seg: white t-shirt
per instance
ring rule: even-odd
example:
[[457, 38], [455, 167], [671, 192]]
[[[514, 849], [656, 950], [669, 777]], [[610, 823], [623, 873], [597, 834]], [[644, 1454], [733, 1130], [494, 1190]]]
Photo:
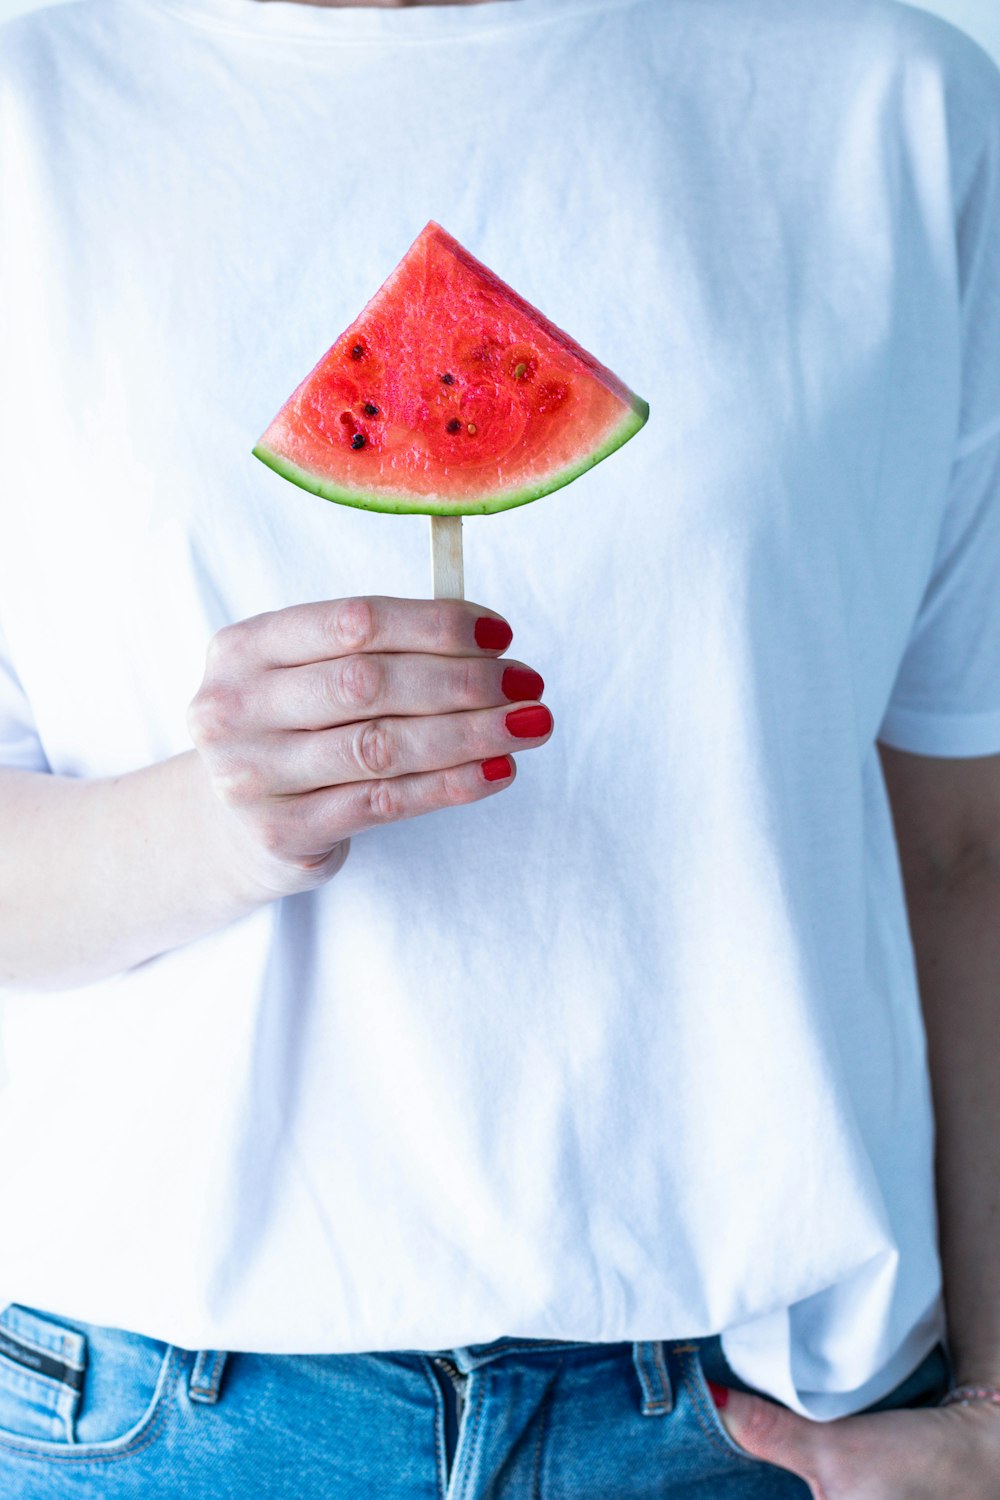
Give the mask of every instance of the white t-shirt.
[[500, 797], [360, 835], [337, 879], [113, 978], [67, 993], [7, 993], [0, 1117], [0, 1296], [194, 1347], [321, 1352], [447, 1347], [514, 1335], [600, 1342], [722, 1334], [736, 1373], [806, 1415], [829, 1420], [882, 1397], [943, 1334], [925, 1042], [901, 882], [876, 740], [928, 755], [1000, 753], [1000, 77], [983, 51], [942, 21], [886, 0], [527, 0], [387, 10], [236, 0], [87, 0], [10, 23], [0, 43], [0, 615], [6, 640], [0, 760], [76, 776], [110, 776], [190, 748], [184, 721], [211, 634], [226, 622], [298, 602], [364, 592], [428, 597], [427, 521], [334, 507], [277, 478], [249, 450], [280, 405], [433, 217], [651, 402], [650, 423], [624, 450], [554, 496], [465, 526], [467, 593], [511, 620], [515, 654], [544, 674], [557, 732]]

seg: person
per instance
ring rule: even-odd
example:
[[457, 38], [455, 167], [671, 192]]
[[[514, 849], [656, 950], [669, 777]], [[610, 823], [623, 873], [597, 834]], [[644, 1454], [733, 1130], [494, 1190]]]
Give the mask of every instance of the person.
[[[80, 0], [13, 20], [0, 44], [0, 288], [4, 494], [0, 516], [0, 948], [4, 989], [0, 1102], [0, 1490], [7, 1500], [185, 1495], [584, 1500], [935, 1500], [1000, 1496], [1000, 1288], [995, 1253], [1000, 1011], [1000, 78], [986, 55], [948, 23], [885, 0], [459, 0], [449, 5], [248, 0]], [[465, 525], [468, 602], [429, 600], [425, 521], [332, 507], [280, 480], [250, 454], [271, 416], [433, 218], [650, 401], [648, 426], [607, 462], [542, 501]]]

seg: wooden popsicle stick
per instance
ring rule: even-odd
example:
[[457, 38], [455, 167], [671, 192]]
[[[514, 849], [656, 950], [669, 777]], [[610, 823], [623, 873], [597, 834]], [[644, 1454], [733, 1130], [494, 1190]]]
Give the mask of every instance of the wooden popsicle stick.
[[462, 541], [462, 516], [432, 516], [430, 518], [431, 556], [433, 598], [464, 599], [464, 579]]

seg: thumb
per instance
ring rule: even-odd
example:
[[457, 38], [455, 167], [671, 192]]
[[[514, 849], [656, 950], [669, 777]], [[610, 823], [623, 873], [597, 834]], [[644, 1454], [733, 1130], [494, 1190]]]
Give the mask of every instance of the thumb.
[[708, 1382], [710, 1392], [718, 1410], [719, 1420], [735, 1443], [751, 1456], [789, 1470], [805, 1480], [815, 1471], [815, 1460], [823, 1438], [823, 1424], [813, 1422], [777, 1402]]

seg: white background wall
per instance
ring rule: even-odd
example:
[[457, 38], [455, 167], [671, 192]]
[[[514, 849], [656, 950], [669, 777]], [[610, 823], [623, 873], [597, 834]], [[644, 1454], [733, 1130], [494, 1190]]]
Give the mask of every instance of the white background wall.
[[964, 29], [992, 53], [995, 59], [1000, 63], [1000, 7], [995, 0], [914, 0], [925, 8], [938, 14]]
[[[927, 9], [938, 13], [966, 30], [991, 51], [1000, 64], [1000, 4], [995, 0], [915, 0]], [[0, 0], [0, 22], [20, 12], [40, 7], [53, 0]]]

